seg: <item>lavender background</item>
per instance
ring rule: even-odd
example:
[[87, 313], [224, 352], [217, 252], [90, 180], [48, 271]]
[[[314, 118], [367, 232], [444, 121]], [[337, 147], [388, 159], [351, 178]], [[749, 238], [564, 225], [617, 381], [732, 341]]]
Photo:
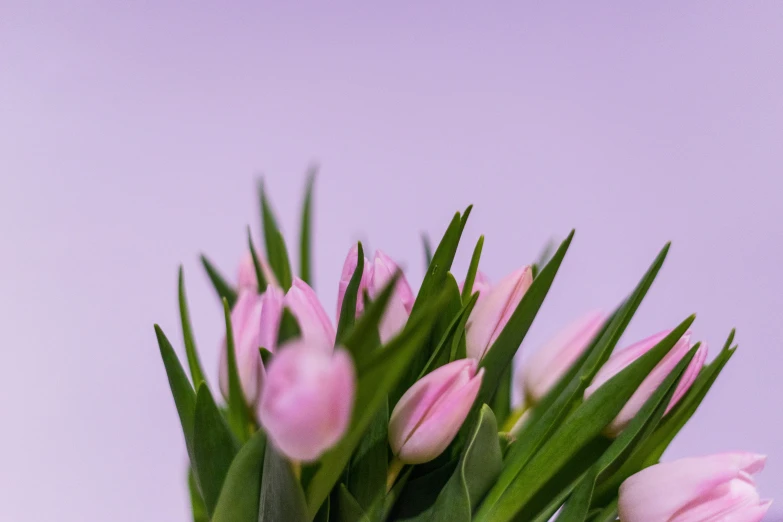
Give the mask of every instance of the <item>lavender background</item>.
[[263, 171], [284, 228], [294, 243], [304, 168], [314, 159], [323, 165], [317, 188], [316, 286], [330, 312], [334, 307], [337, 279], [349, 243], [361, 238], [406, 263], [410, 280], [418, 283], [423, 272], [419, 233], [424, 229], [437, 239], [454, 211], [475, 203], [456, 271], [462, 275], [474, 240], [486, 232], [483, 267], [494, 279], [534, 258], [547, 240], [577, 228], [576, 240], [524, 349], [530, 352], [560, 326], [586, 309], [612, 307], [633, 286], [665, 240], [674, 240], [670, 258], [625, 338], [626, 342], [671, 326], [695, 310], [700, 314], [693, 332], [717, 351], [732, 326], [737, 326], [740, 350], [691, 424], [676, 441], [669, 457], [741, 448], [769, 453], [772, 458], [759, 480], [763, 494], [783, 496], [783, 441], [780, 402], [783, 392], [781, 149], [783, 141], [783, 2], [649, 2], [647, 6], [621, 2], [523, 3], [460, 7], [450, 3], [259, 5], [249, 2], [0, 2], [0, 311], [3, 347], [0, 353], [0, 508], [3, 520], [186, 520], [185, 451], [151, 326], [157, 321], [180, 346], [175, 293], [177, 264], [184, 263], [198, 343], [215, 383], [217, 350], [222, 328], [219, 307], [196, 258], [203, 250], [231, 275], [244, 247], [246, 223], [258, 230], [253, 177]]

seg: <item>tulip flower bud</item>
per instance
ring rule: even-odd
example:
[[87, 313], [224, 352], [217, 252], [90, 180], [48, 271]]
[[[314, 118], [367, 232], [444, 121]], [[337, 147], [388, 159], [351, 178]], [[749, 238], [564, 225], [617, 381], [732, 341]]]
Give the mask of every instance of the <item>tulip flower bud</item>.
[[[608, 436], [616, 437], [634, 417], [650, 397], [691, 348], [689, 331], [683, 336], [645, 379], [614, 420], [606, 427], [605, 432]], [[640, 341], [612, 355], [597, 373], [593, 381], [585, 391], [585, 400], [603, 384], [629, 365], [653, 348], [669, 334], [671, 330], [667, 330]], [[707, 356], [707, 344], [701, 344], [685, 372], [680, 379], [665, 413], [668, 413], [685, 394], [693, 383], [702, 367]]]
[[[471, 294], [478, 292], [477, 304], [484, 300], [491, 289], [491, 285], [488, 277], [482, 271], [477, 271], [472, 288]], [[460, 293], [464, 290], [465, 280], [459, 286]]]
[[761, 521], [771, 504], [771, 500], [761, 500], [752, 475], [763, 469], [766, 457], [750, 453], [736, 452], [692, 458], [687, 458], [651, 466], [628, 478], [619, 488], [619, 517], [624, 522], [648, 522], [652, 521], [693, 522], [722, 521], [753, 522]]
[[[245, 289], [249, 289], [258, 290], [258, 284], [252, 254], [248, 250], [241, 260], [238, 272], [238, 286], [240, 290]], [[279, 286], [270, 267], [266, 261], [262, 256], [258, 255], [259, 260], [261, 267], [262, 273], [266, 280], [269, 286]]]
[[518, 375], [521, 387], [527, 404], [532, 406], [541, 400], [583, 353], [593, 338], [601, 328], [606, 318], [602, 312], [593, 312], [574, 322], [560, 332], [530, 357], [523, 365]]
[[285, 345], [276, 353], [269, 366], [258, 407], [259, 419], [273, 444], [287, 457], [301, 461], [313, 461], [338, 442], [347, 430], [353, 408], [356, 384], [356, 377], [353, 363], [349, 354], [344, 349], [338, 348], [331, 352], [332, 345], [314, 347], [304, 340], [298, 339]]
[[[385, 343], [400, 331], [406, 323], [415, 300], [412, 290], [404, 275], [401, 275], [379, 326], [380, 340]], [[364, 258], [364, 268], [357, 297], [357, 316], [361, 314], [364, 308], [364, 301], [363, 294], [365, 289], [373, 299], [384, 289], [399, 268], [397, 264], [382, 251], [377, 250], [372, 263]], [[338, 321], [342, 308], [342, 304], [348, 284], [356, 268], [358, 261], [358, 249], [355, 245], [349, 252], [345, 262], [338, 291], [337, 315]]]
[[466, 332], [467, 352], [468, 356], [477, 360], [481, 360], [497, 338], [509, 320], [533, 280], [530, 267], [525, 266], [508, 275], [490, 290], [482, 301], [476, 304], [467, 323]]
[[[354, 245], [349, 251], [344, 264], [339, 284], [338, 291], [337, 311], [336, 316], [338, 323], [342, 309], [342, 305], [347, 288], [358, 264], [358, 246]], [[371, 270], [371, 265], [365, 257], [363, 260], [364, 264], [359, 290], [357, 296], [357, 303], [356, 316], [358, 317], [363, 311], [363, 295], [368, 286]]]
[[[404, 275], [400, 275], [379, 327], [380, 339], [385, 343], [400, 331], [405, 326], [414, 303], [415, 297]], [[375, 298], [388, 284], [399, 269], [398, 265], [388, 256], [381, 251], [377, 250], [372, 264], [372, 268], [368, 283], [368, 290], [371, 297]]]
[[434, 459], [444, 451], [455, 437], [470, 411], [480, 389], [483, 376], [483, 368], [477, 372], [478, 362], [472, 359], [462, 359], [447, 364], [431, 372], [415, 383], [401, 398], [393, 410], [389, 424], [389, 441], [393, 452], [400, 461], [410, 464], [424, 463]]
[[330, 352], [335, 342], [335, 331], [331, 322], [312, 288], [299, 278], [295, 278], [291, 287], [284, 298], [284, 305], [288, 307], [298, 322], [303, 340], [310, 346], [327, 347]]
[[[235, 357], [239, 379], [245, 398], [249, 404], [254, 404], [257, 399], [262, 369], [262, 364], [259, 352], [259, 344], [263, 303], [262, 296], [257, 294], [255, 290], [246, 289], [240, 292], [239, 296], [231, 312], [231, 321], [234, 344]], [[221, 391], [224, 397], [229, 396], [228, 376], [227, 347], [224, 339], [221, 351], [219, 371], [219, 382]]]

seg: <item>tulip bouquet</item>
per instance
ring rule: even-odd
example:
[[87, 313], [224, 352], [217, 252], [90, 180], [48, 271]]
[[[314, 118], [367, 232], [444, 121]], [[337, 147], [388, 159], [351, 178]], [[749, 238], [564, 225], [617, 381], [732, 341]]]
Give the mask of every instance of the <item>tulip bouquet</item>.
[[[763, 468], [764, 456], [737, 452], [658, 463], [667, 446], [689, 420], [736, 349], [733, 331], [713, 361], [706, 365], [707, 345], [691, 340], [692, 315], [678, 325], [619, 350], [614, 350], [663, 264], [669, 246], [665, 246], [636, 286], [611, 314], [591, 313], [565, 328], [512, 375], [512, 363], [567, 254], [573, 232], [552, 253], [492, 284], [479, 269], [484, 237], [478, 239], [464, 281], [459, 285], [451, 268], [470, 210], [454, 215], [435, 251], [426, 248], [428, 269], [416, 294], [394, 261], [380, 250], [370, 258], [358, 243], [349, 252], [338, 284], [339, 295], [334, 323], [311, 286], [311, 176], [303, 206], [298, 277], [293, 275], [285, 242], [262, 187], [260, 193], [265, 255], [259, 254], [248, 231], [249, 247], [234, 286], [205, 258], [201, 259], [224, 307], [226, 332], [219, 365], [219, 391], [226, 403], [219, 405], [198, 358], [180, 269], [179, 304], [189, 377], [161, 329], [156, 326], [157, 339], [183, 432], [190, 464], [188, 475], [194, 520], [220, 522], [371, 522], [394, 521], [466, 522], [557, 521], [629, 522], [761, 520], [771, 503], [759, 497], [752, 476]], [[512, 406], [512, 388], [522, 389], [523, 403]]]

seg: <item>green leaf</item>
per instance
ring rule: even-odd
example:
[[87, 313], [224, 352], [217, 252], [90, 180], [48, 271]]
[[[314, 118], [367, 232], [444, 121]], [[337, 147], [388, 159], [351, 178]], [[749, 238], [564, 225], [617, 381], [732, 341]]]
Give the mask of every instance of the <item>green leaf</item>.
[[[423, 522], [429, 516], [431, 508], [437, 500], [439, 494], [451, 478], [459, 462], [459, 457], [446, 462], [424, 474], [414, 477], [410, 477], [413, 471], [409, 471], [409, 479], [400, 492], [392, 513], [391, 520], [402, 522]], [[424, 466], [417, 466], [408, 468], [415, 471]]]
[[[438, 295], [443, 287], [455, 256], [464, 226], [461, 215], [458, 211], [453, 218], [434, 254], [431, 262], [425, 275], [411, 312], [412, 317], [421, 312], [427, 301]], [[465, 213], [465, 220], [470, 213], [470, 206]]]
[[[490, 492], [486, 503], [490, 505], [497, 501], [500, 496], [532, 456], [562, 422], [565, 417], [581, 399], [585, 390], [614, 348], [650, 287], [662, 265], [669, 248], [668, 243], [662, 250], [631, 294], [603, 327], [575, 366], [571, 368], [552, 390], [531, 413], [529, 420], [523, 425], [518, 434], [517, 442], [511, 447], [505, 460], [506, 464], [496, 484]], [[544, 278], [549, 265], [533, 283]]]
[[502, 468], [502, 455], [498, 438], [497, 423], [491, 409], [483, 404], [475, 431], [464, 450], [458, 466], [446, 485], [440, 493], [431, 511], [430, 522], [470, 522], [472, 512], [497, 478]]
[[293, 522], [306, 522], [312, 519], [308, 514], [303, 491], [294, 473], [290, 463], [269, 444], [266, 449], [263, 464], [263, 468], [259, 506], [259, 522], [276, 522], [280, 521]]
[[620, 462], [632, 452], [634, 448], [654, 430], [662, 418], [675, 391], [677, 384], [696, 353], [698, 346], [694, 346], [679, 362], [659, 386], [611, 445], [600, 457], [577, 487], [575, 491], [558, 518], [558, 522], [580, 522], [585, 520], [590, 509], [596, 484], [600, 477]]
[[499, 384], [491, 401], [491, 409], [499, 420], [504, 423], [508, 416], [511, 410], [512, 376], [512, 365], [509, 365], [505, 372], [501, 375]]
[[693, 321], [694, 316], [690, 316], [652, 349], [621, 371], [600, 387], [582, 404], [569, 417], [547, 440], [530, 460], [503, 489], [488, 499], [477, 514], [476, 521], [513, 521], [515, 516], [542, 486], [559, 471], [576, 452], [599, 434], [617, 415], [649, 373], [675, 345]]
[[382, 350], [376, 351], [366, 364], [357, 366], [358, 383], [354, 408], [350, 426], [346, 434], [339, 443], [322, 457], [320, 466], [307, 486], [309, 514], [313, 517], [339, 479], [342, 472], [370, 424], [384, 404], [388, 393], [398, 382], [407, 366], [426, 341], [434, 320], [443, 305], [443, 299], [437, 299], [417, 318], [410, 320], [402, 333], [392, 339]]
[[183, 335], [187, 358], [190, 371], [193, 382], [196, 387], [205, 381], [204, 374], [199, 360], [190, 319], [185, 290], [183, 269], [180, 265], [178, 277], [178, 295], [180, 315]]
[[494, 394], [501, 380], [502, 374], [513, 364], [513, 358], [522, 342], [546, 296], [573, 238], [574, 230], [560, 246], [552, 259], [533, 282], [517, 306], [506, 325], [481, 361], [479, 366], [485, 370], [482, 386], [477, 400], [478, 404], [488, 402]]
[[188, 485], [191, 502], [192, 514], [194, 522], [210, 522], [203, 499], [201, 497], [195, 478], [191, 469], [188, 469]]
[[560, 246], [554, 256], [541, 273], [533, 282], [522, 298], [500, 334], [479, 363], [479, 368], [484, 368], [485, 372], [481, 388], [473, 408], [466, 421], [463, 425], [452, 449], [459, 450], [473, 426], [478, 414], [478, 405], [490, 402], [502, 380], [504, 372], [513, 365], [513, 358], [532, 324], [548, 292], [571, 242], [574, 234], [573, 229], [566, 239]]
[[365, 298], [365, 311], [346, 333], [343, 344], [348, 350], [352, 357], [357, 368], [361, 367], [376, 354], [377, 350], [381, 343], [379, 336], [379, 325], [388, 304], [393, 294], [401, 273], [397, 271], [377, 296], [377, 299], [371, 302]]
[[350, 465], [346, 474], [345, 486], [362, 509], [369, 511], [377, 500], [385, 495], [388, 466], [388, 431], [389, 413], [388, 404], [384, 404], [375, 416], [351, 459]]
[[662, 421], [654, 433], [646, 439], [628, 460], [608, 478], [600, 482], [595, 496], [601, 500], [605, 500], [616, 495], [620, 486], [625, 479], [658, 461], [670, 443], [693, 415], [720, 373], [732, 356], [734, 349], [729, 347], [733, 340], [734, 332], [733, 330], [723, 349], [712, 363], [703, 368], [687, 393]]
[[257, 522], [259, 518], [259, 493], [262, 482], [262, 471], [267, 444], [266, 437], [263, 431], [258, 431], [240, 450], [230, 465], [211, 522]]
[[278, 335], [277, 344], [279, 348], [289, 341], [301, 337], [301, 329], [296, 318], [288, 307], [285, 307], [282, 313]]
[[260, 347], [259, 350], [262, 361], [264, 368], [268, 368], [273, 356], [272, 352], [271, 352], [267, 349], [263, 347]]
[[[461, 298], [458, 284], [453, 275], [449, 273], [445, 281], [444, 290], [447, 301], [445, 306], [436, 321], [430, 338], [429, 357], [426, 362], [427, 367], [435, 352], [440, 352], [431, 368], [435, 369], [449, 362], [450, 354], [445, 348], [449, 344], [446, 338], [458, 333], [454, 330], [459, 324], [459, 320], [464, 309]], [[416, 379], [411, 384], [420, 377], [416, 376]], [[462, 330], [460, 334], [465, 333]], [[402, 390], [403, 393], [407, 390]]]
[[363, 275], [364, 263], [364, 253], [362, 243], [358, 242], [357, 264], [353, 274], [346, 288], [341, 307], [340, 314], [338, 321], [336, 337], [338, 345], [342, 343], [346, 335], [354, 325], [356, 317], [358, 294]]
[[338, 489], [338, 493], [337, 497], [338, 501], [337, 514], [338, 512], [337, 521], [340, 522], [371, 522], [359, 503], [351, 494], [344, 484], [341, 484]]
[[[425, 275], [410, 314], [409, 323], [422, 313], [430, 301], [437, 296], [440, 296], [443, 290], [449, 283], [450, 270], [460, 241], [461, 235], [472, 207], [468, 207], [463, 215], [456, 213], [446, 231], [433, 256], [432, 261]], [[435, 346], [434, 342], [429, 342], [415, 357], [408, 366], [398, 385], [390, 395], [390, 406], [393, 407], [404, 393], [415, 381], [428, 361]], [[449, 324], [450, 316], [442, 327]]]
[[[429, 360], [416, 380], [418, 381], [427, 374], [445, 364], [444, 358], [444, 354], [448, 353], [446, 349], [450, 349], [453, 355], [458, 345], [459, 338], [464, 337], [465, 324], [478, 298], [478, 294], [474, 294], [456, 316], [452, 319], [451, 323], [441, 337], [441, 339]], [[446, 360], [450, 362], [457, 359], [450, 357]]]
[[252, 260], [257, 283], [257, 288], [259, 293], [264, 293], [269, 283], [268, 282], [265, 277], [261, 263], [254, 246], [250, 226], [247, 227], [248, 245]]
[[232, 309], [237, 299], [237, 292], [225, 279], [206, 256], [202, 254], [200, 258], [209, 278], [215, 289], [220, 299], [226, 299]]
[[313, 522], [330, 522], [331, 518], [331, 496], [326, 498], [326, 500], [322, 505], [320, 509], [314, 518]]
[[617, 512], [618, 508], [618, 500], [616, 497], [612, 502], [603, 509], [593, 518], [591, 522], [614, 522], [617, 520], [618, 516]]
[[194, 419], [193, 444], [196, 476], [207, 510], [210, 515], [214, 513], [221, 490], [232, 461], [238, 450], [238, 446], [206, 385], [202, 384], [199, 388], [197, 394]]
[[462, 301], [466, 302], [473, 292], [473, 287], [477, 273], [484, 242], [484, 236], [481, 235], [474, 249], [469, 267], [462, 291]]
[[247, 404], [242, 388], [238, 372], [233, 331], [231, 316], [231, 312], [227, 301], [224, 297], [223, 302], [226, 331], [226, 346], [228, 377], [228, 395], [229, 423], [234, 434], [241, 443], [247, 441], [250, 435], [251, 419]]
[[157, 323], [154, 327], [160, 351], [177, 411], [179, 416], [187, 449], [191, 462], [194, 462], [193, 447], [193, 437], [194, 415], [196, 407], [196, 395], [170, 343]]
[[266, 196], [263, 183], [259, 183], [259, 196], [261, 208], [262, 220], [267, 256], [270, 266], [283, 290], [286, 291], [292, 286], [292, 273], [288, 253], [283, 236], [278, 225]]
[[313, 189], [317, 171], [317, 167], [312, 167], [309, 171], [302, 208], [302, 212], [300, 236], [300, 276], [308, 285], [313, 286], [313, 281], [311, 268], [312, 250], [312, 203]]
[[369, 512], [369, 516], [372, 521], [384, 522], [388, 519], [391, 512], [394, 508], [403, 490], [406, 486], [411, 474], [413, 470], [413, 466], [408, 466], [399, 476], [389, 492], [383, 497], [376, 500]]
[[432, 256], [433, 258], [431, 243], [429, 237], [423, 233], [421, 237], [423, 245], [424, 252], [425, 258], [425, 268], [429, 267], [432, 261]]

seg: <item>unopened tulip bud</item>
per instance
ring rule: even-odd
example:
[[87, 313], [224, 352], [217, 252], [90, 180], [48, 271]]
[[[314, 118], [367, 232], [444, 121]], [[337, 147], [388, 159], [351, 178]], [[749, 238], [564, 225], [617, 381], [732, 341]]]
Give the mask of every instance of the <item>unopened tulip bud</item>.
[[320, 347], [327, 347], [330, 352], [335, 342], [335, 330], [329, 318], [315, 293], [309, 285], [299, 278], [295, 278], [291, 287], [284, 298], [284, 305], [289, 308], [291, 312], [297, 320], [301, 333], [302, 338], [308, 345]]
[[[231, 312], [231, 321], [237, 370], [243, 393], [245, 398], [249, 404], [254, 404], [258, 395], [262, 369], [262, 364], [259, 352], [261, 328], [261, 318], [263, 306], [262, 296], [257, 294], [255, 290], [242, 290]], [[221, 391], [224, 397], [229, 396], [227, 347], [224, 339], [221, 351], [219, 371], [219, 382]]]
[[577, 320], [561, 331], [528, 359], [523, 365], [518, 375], [525, 399], [526, 405], [533, 405], [542, 399], [584, 352], [593, 338], [601, 328], [606, 318], [602, 312], [593, 312]]
[[258, 410], [260, 422], [273, 444], [285, 455], [291, 459], [308, 462], [313, 461], [338, 442], [347, 430], [353, 408], [356, 384], [356, 375], [351, 357], [344, 349], [338, 348], [331, 352], [332, 346], [313, 347], [303, 340], [299, 339], [280, 348], [269, 366], [262, 392]]
[[472, 358], [479, 360], [484, 357], [507, 323], [533, 280], [530, 267], [525, 266], [508, 275], [490, 290], [482, 301], [476, 304], [467, 323], [466, 331], [467, 355]]
[[[400, 331], [406, 324], [415, 300], [415, 297], [404, 275], [400, 275], [379, 327], [380, 339], [385, 343]], [[368, 284], [368, 291], [371, 297], [375, 298], [385, 288], [399, 268], [391, 258], [381, 251], [377, 250], [372, 264], [372, 268]]]
[[[414, 303], [415, 297], [405, 276], [401, 275], [397, 281], [396, 286], [385, 311], [379, 327], [380, 340], [385, 343], [400, 331], [406, 323]], [[398, 265], [382, 251], [377, 250], [372, 263], [365, 258], [363, 271], [357, 298], [357, 305], [356, 316], [360, 315], [364, 308], [364, 291], [366, 290], [373, 299], [378, 296], [399, 269]], [[345, 292], [358, 263], [358, 249], [355, 245], [349, 252], [345, 262], [338, 291], [337, 316], [339, 321]]]
[[[634, 417], [646, 402], [691, 348], [689, 331], [687, 332], [657, 365], [641, 384], [614, 420], [605, 428], [605, 433], [612, 437], [616, 437]], [[594, 393], [599, 387], [636, 360], [653, 348], [669, 334], [667, 330], [640, 341], [612, 355], [597, 373], [593, 381], [585, 391], [585, 400]], [[707, 356], [707, 345], [702, 343], [678, 383], [673, 396], [667, 408], [666, 413], [683, 397], [695, 380], [704, 363]]]
[[[349, 251], [344, 264], [339, 284], [338, 291], [337, 312], [336, 316], [338, 323], [342, 310], [342, 305], [347, 288], [358, 264], [358, 246], [354, 245]], [[364, 257], [363, 262], [364, 263], [362, 277], [357, 295], [357, 303], [356, 316], [358, 317], [363, 311], [364, 302], [363, 297], [364, 291], [367, 290], [371, 272], [371, 266], [368, 260]]]
[[620, 519], [624, 522], [649, 522], [660, 521], [683, 522], [734, 521], [741, 522], [757, 522], [763, 519], [771, 504], [771, 500], [761, 500], [752, 475], [763, 469], [766, 456], [742, 452], [735, 452], [692, 458], [687, 458], [651, 466], [628, 478], [620, 487], [618, 509]]
[[400, 461], [410, 464], [418, 464], [432, 460], [442, 453], [453, 440], [468, 415], [480, 389], [483, 376], [483, 368], [477, 371], [477, 362], [472, 359], [462, 359], [447, 364], [431, 372], [418, 381], [404, 394], [395, 407], [390, 418], [389, 427], [389, 440], [393, 453]]
[[[471, 294], [479, 293], [476, 304], [479, 303], [486, 298], [491, 289], [491, 285], [488, 277], [482, 271], [477, 271], [472, 288]], [[459, 286], [460, 293], [464, 290], [465, 280]]]
[[[247, 289], [258, 290], [258, 284], [252, 254], [248, 250], [241, 260], [238, 272], [238, 286], [240, 290]], [[264, 258], [258, 255], [259, 262], [261, 266], [262, 274], [266, 280], [269, 286], [279, 286], [270, 267]]]

